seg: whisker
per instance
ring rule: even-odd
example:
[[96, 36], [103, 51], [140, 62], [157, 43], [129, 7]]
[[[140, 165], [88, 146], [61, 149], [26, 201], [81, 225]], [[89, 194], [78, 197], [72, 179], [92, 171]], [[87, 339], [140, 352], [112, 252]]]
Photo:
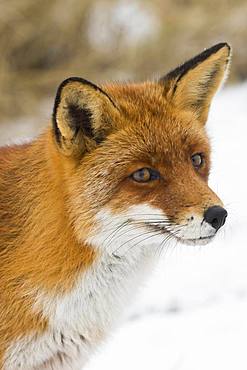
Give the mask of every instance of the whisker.
[[159, 247], [159, 252], [160, 250], [159, 256], [161, 256], [161, 255], [164, 251], [165, 249], [165, 256], [168, 250], [168, 245], [166, 244], [169, 240], [173, 240], [175, 242], [175, 246], [177, 245], [178, 241], [175, 237], [179, 232], [181, 230], [178, 230], [172, 234], [170, 234], [166, 237], [164, 239], [161, 243]]
[[109, 237], [111, 242], [112, 237], [111, 239], [112, 236], [114, 239], [114, 235], [118, 232], [123, 228], [129, 224], [129, 221], [128, 220], [124, 222], [116, 227], [113, 228], [113, 232], [112, 232], [106, 237], [102, 243], [103, 246], [108, 239]]
[[[143, 242], [151, 238], [157, 236], [165, 234], [163, 233], [165, 232], [161, 230], [160, 232], [155, 232], [154, 234], [147, 237], [139, 241], [133, 245], [129, 248], [128, 249], [125, 253], [127, 253], [134, 247], [142, 242]], [[171, 234], [170, 232], [168, 235], [167, 233], [165, 237], [164, 238], [164, 239], [160, 245], [162, 245], [162, 243], [166, 242], [173, 238], [175, 235], [175, 233]], [[177, 234], [179, 231], [176, 232], [176, 233]]]
[[[171, 233], [171, 232], [167, 227], [160, 228], [160, 230], [155, 230], [153, 229], [146, 232], [133, 237], [133, 238], [124, 242], [119, 248], [122, 246], [143, 235], [145, 235], [151, 232], [153, 233], [158, 232], [159, 232], [163, 233], [167, 231], [167, 232]], [[131, 227], [132, 231], [137, 226], [157, 226], [157, 223], [153, 224], [149, 222], [147, 222], [143, 223], [138, 221], [134, 222], [133, 223], [132, 221], [127, 224]], [[172, 234], [175, 234], [176, 230], [180, 231], [181, 227], [181, 225], [175, 225], [172, 227]], [[125, 231], [119, 235], [119, 234], [114, 233], [114, 235], [116, 237], [120, 237], [129, 232], [129, 229], [127, 232]], [[111, 237], [111, 241], [107, 246], [109, 247], [114, 238], [114, 237], [112, 239]], [[123, 226], [127, 226], [128, 225], [125, 225]], [[172, 226], [170, 225], [169, 225], [167, 226]], [[121, 229], [123, 228], [122, 226]]]
[[162, 249], [165, 243], [166, 242], [172, 239], [172, 240], [176, 240], [177, 243], [177, 241], [174, 237], [178, 234], [180, 230], [178, 230], [172, 233], [165, 234], [164, 237], [163, 241], [160, 243], [159, 248], [160, 249]]
[[[126, 220], [121, 224], [116, 227], [115, 225], [112, 229], [108, 230], [110, 231], [113, 230], [113, 232], [111, 233], [104, 239], [103, 244], [113, 235], [114, 237], [114, 234], [122, 229], [123, 227], [131, 225], [136, 226], [148, 226], [152, 225], [156, 226], [157, 224], [159, 225], [163, 224], [161, 225], [172, 226], [168, 223], [166, 223], [162, 221], [154, 220], [155, 221], [149, 220], [143, 220], [145, 221], [139, 220], [134, 221], [130, 220]], [[174, 225], [173, 228], [176, 228], [177, 225]], [[120, 236], [123, 234], [119, 235]]]
[[[153, 236], [165, 234], [166, 230], [164, 227], [163, 229], [157, 230], [153, 230], [153, 229], [141, 234], [139, 234], [130, 239], [129, 239], [119, 246], [113, 253], [115, 253], [121, 248], [125, 245], [140, 237], [144, 235], [149, 235], [147, 234], [153, 233]], [[180, 226], [179, 225], [175, 225], [177, 226], [173, 228], [173, 233], [171, 233], [168, 230], [166, 231], [169, 232], [169, 236], [171, 234], [171, 237], [180, 231]], [[179, 228], [179, 231], [178, 229], [176, 233], [176, 227]], [[120, 235], [118, 236], [121, 236], [125, 234], [125, 232]], [[145, 241], [145, 239], [142, 239], [142, 241]], [[140, 242], [136, 243], [139, 244], [139, 243]], [[136, 245], [135, 243], [134, 247]], [[147, 224], [149, 225], [148, 222]], [[109, 248], [109, 245], [108, 246]]]
[[[129, 233], [131, 231], [136, 229], [136, 225], [132, 225], [131, 223], [128, 224], [129, 227], [127, 231], [125, 229], [124, 232], [120, 234], [114, 233], [113, 237], [110, 240], [106, 247], [109, 248], [109, 247], [113, 242], [116, 237], [120, 238], [122, 236]], [[142, 225], [143, 227], [143, 224], [139, 225], [141, 226]], [[123, 229], [123, 228], [124, 227], [120, 228]], [[127, 225], [123, 225], [126, 226], [127, 226]]]
[[[154, 216], [154, 217], [149, 219], [145, 218], [141, 218], [137, 220], [133, 219], [131, 219], [131, 216], [141, 216], [139, 217], [149, 216], [149, 214], [134, 214], [132, 215], [126, 215], [127, 219], [124, 221], [121, 220], [123, 219], [119, 219], [120, 223], [122, 224], [128, 222], [128, 221], [133, 223], [136, 222], [144, 222], [161, 223], [171, 225], [176, 225], [175, 223], [171, 221], [164, 218], [160, 218], [156, 219], [157, 215], [153, 214], [150, 214], [150, 216]], [[111, 220], [107, 223], [104, 223], [104, 228], [108, 228], [109, 225], [114, 224], [114, 229], [115, 229], [117, 222], [118, 218], [117, 216], [115, 220]]]
[[143, 242], [155, 236], [161, 235], [165, 232], [159, 231], [161, 232], [155, 232], [150, 230], [150, 231], [143, 234], [140, 234], [129, 240], [125, 242], [112, 253], [114, 255], [116, 255], [116, 252], [125, 245], [134, 240], [144, 235], [147, 235], [151, 233], [153, 234], [139, 241], [130, 247], [129, 247], [125, 253], [129, 252], [131, 249], [142, 242]]
[[151, 234], [149, 233], [154, 233], [154, 231], [152, 230], [150, 230], [144, 233], [139, 234], [130, 239], [129, 239], [120, 245], [113, 253], [115, 253], [121, 248], [125, 245], [138, 238], [144, 235]]
[[[132, 214], [131, 216], [137, 216], [141, 218], [137, 219], [130, 219], [130, 215], [128, 215], [126, 220], [117, 225], [116, 226], [117, 216], [115, 220], [109, 220], [111, 221], [103, 226], [109, 233], [105, 238], [102, 243], [106, 248], [109, 248], [116, 238], [119, 238], [123, 236], [133, 230], [137, 227], [151, 227], [149, 226], [159, 227], [160, 225], [160, 229], [154, 230], [156, 229], [149, 230], [143, 233], [141, 233], [126, 241], [117, 248], [113, 253], [114, 254], [121, 248], [128, 243], [130, 243], [134, 240], [143, 236], [147, 235], [151, 233], [155, 236], [156, 235], [162, 235], [166, 231], [174, 235], [177, 229], [179, 233], [179, 231], [182, 227], [188, 224], [178, 225], [162, 216], [155, 214], [141, 213], [143, 214]], [[138, 244], [145, 240], [144, 238], [134, 245]], [[113, 224], [112, 229], [107, 227]], [[170, 239], [166, 237], [163, 242]], [[150, 216], [150, 218], [145, 218], [145, 216]], [[129, 230], [125, 230], [127, 226]], [[149, 239], [152, 235], [148, 237]]]

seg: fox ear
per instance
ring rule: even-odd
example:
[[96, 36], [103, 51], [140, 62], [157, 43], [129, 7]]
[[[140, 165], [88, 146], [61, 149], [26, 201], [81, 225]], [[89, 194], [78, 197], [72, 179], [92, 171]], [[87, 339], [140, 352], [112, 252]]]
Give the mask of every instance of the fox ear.
[[231, 47], [226, 43], [219, 43], [201, 53], [169, 73], [164, 77], [160, 79], [160, 83], [164, 84], [166, 98], [180, 109], [192, 111], [203, 124], [205, 124], [207, 119], [212, 98], [226, 76], [231, 56]]
[[116, 114], [117, 108], [115, 104], [109, 96], [99, 87], [86, 80], [76, 77], [71, 77], [62, 82], [58, 89], [55, 101], [52, 120], [53, 120], [53, 127], [54, 135], [60, 150], [66, 156], [80, 157], [87, 151], [89, 151], [104, 139], [106, 128], [105, 122], [109, 123], [112, 115]]

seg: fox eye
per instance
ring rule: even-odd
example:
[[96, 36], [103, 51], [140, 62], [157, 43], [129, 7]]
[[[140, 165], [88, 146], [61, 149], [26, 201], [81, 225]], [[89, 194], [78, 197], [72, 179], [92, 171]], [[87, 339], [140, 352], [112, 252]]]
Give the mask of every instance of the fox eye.
[[204, 159], [203, 154], [199, 153], [195, 153], [197, 154], [194, 154], [191, 158], [193, 166], [197, 169], [201, 167], [202, 167], [203, 163], [204, 163]]
[[160, 178], [160, 176], [159, 172], [154, 170], [150, 168], [141, 168], [133, 173], [131, 176], [132, 179], [137, 182], [142, 183], [146, 183], [150, 181], [156, 180]]

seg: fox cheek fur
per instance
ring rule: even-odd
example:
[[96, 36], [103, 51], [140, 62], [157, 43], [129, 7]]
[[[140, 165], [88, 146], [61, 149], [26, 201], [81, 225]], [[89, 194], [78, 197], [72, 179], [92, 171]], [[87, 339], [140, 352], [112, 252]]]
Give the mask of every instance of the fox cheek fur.
[[227, 73], [231, 51], [226, 42], [213, 46], [174, 70], [159, 80], [133, 84], [107, 84], [99, 87], [88, 81], [75, 77], [65, 80], [58, 89], [55, 101], [51, 127], [29, 144], [2, 148], [0, 154], [0, 368], [8, 370], [15, 369], [78, 369], [84, 364], [95, 348], [119, 320], [119, 313], [123, 311], [127, 301], [135, 292], [139, 282], [147, 272], [154, 258], [155, 251], [170, 240], [193, 244], [205, 243], [212, 239], [225, 221], [227, 213], [218, 197], [207, 185], [210, 166], [210, 148], [205, 127], [211, 101]]

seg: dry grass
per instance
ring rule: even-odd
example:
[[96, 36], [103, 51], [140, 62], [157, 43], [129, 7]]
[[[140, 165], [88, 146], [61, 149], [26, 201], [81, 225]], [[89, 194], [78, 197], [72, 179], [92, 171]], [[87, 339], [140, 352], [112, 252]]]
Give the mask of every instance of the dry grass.
[[[108, 0], [34, 0], [0, 0], [0, 84], [1, 88], [0, 105], [0, 119], [30, 114], [39, 106], [42, 99], [53, 95], [57, 85], [61, 80], [71, 75], [79, 75], [98, 82], [104, 79], [118, 79], [122, 77], [142, 79], [157, 73], [163, 73], [178, 63], [204, 48], [218, 41], [227, 40], [233, 44], [235, 52], [232, 73], [235, 79], [242, 79], [247, 77], [247, 49], [245, 45], [247, 37], [246, 19], [247, 9], [247, 3], [243, 0], [221, 0], [217, 2], [206, 0], [198, 2], [194, 0], [169, 0], [137, 1], [137, 8], [151, 14], [157, 25], [157, 32], [152, 33], [144, 39], [136, 43], [127, 42], [126, 35], [127, 26], [117, 29], [112, 18], [112, 10], [118, 1]], [[105, 13], [101, 15], [108, 21], [101, 26], [112, 30], [111, 44], [98, 47], [92, 44], [88, 35], [88, 28], [99, 30], [98, 20], [92, 17], [99, 2]], [[101, 14], [98, 19], [100, 23]]]

